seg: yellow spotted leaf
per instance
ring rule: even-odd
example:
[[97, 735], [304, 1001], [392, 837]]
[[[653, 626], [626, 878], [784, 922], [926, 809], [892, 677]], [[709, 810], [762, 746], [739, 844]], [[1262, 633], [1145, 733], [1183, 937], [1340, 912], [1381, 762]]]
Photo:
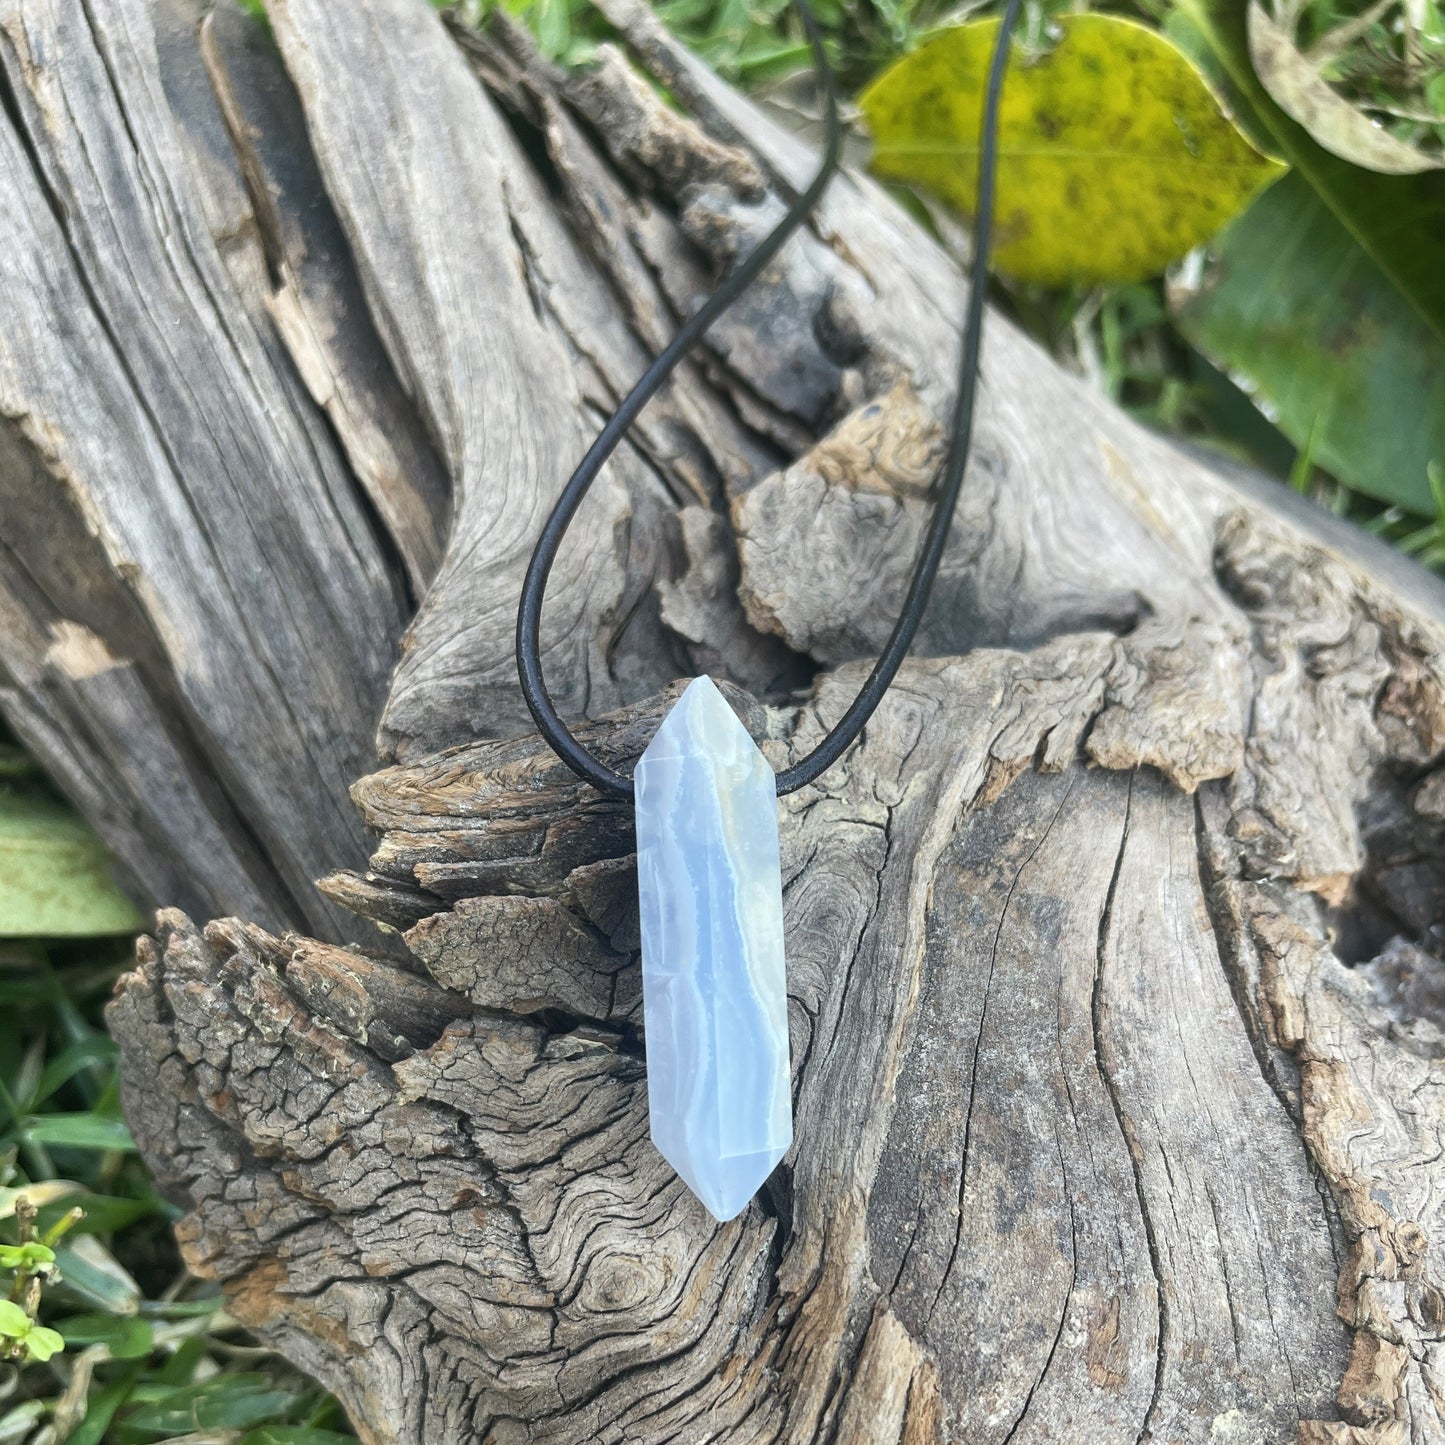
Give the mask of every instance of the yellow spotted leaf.
[[[1002, 273], [1022, 281], [1051, 285], [1135, 281], [1155, 275], [1227, 224], [1284, 167], [1257, 151], [1227, 116], [1194, 65], [1170, 40], [1138, 23], [1110, 15], [1084, 13], [1058, 19], [1060, 38], [1048, 52], [1032, 57], [1015, 48], [1000, 104], [994, 263]], [[967, 215], [974, 207], [983, 86], [999, 22], [985, 19], [945, 31], [885, 71], [860, 98], [874, 140], [873, 169], [881, 175], [923, 187]]]

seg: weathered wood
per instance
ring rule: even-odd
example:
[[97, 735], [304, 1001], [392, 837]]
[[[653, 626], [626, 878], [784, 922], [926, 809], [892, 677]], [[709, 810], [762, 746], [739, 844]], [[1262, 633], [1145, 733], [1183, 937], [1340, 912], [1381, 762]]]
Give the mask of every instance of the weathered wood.
[[[32, 284], [0, 301], [0, 574], [6, 706], [160, 900], [254, 921], [166, 913], [112, 1006], [135, 1136], [185, 1215], [180, 1234], [192, 1268], [223, 1283], [237, 1315], [340, 1392], [368, 1441], [1357, 1441], [1445, 1440], [1442, 906], [1445, 902], [1445, 607], [1439, 586], [1283, 497], [1140, 430], [995, 316], [988, 334], [976, 458], [920, 648], [854, 752], [782, 808], [797, 1144], [751, 1211], [717, 1228], [648, 1145], [630, 819], [572, 778], [529, 732], [511, 671], [512, 608], [530, 537], [596, 420], [809, 171], [808, 151], [672, 44], [636, 0], [604, 0], [618, 34], [682, 108], [665, 105], [617, 49], [582, 76], [555, 71], [501, 15], [485, 35], [446, 25], [420, 0], [272, 0], [275, 52], [224, 6], [205, 24], [177, 0], [10, 0], [0, 8], [1, 160], [19, 188], [0, 265]], [[946, 255], [864, 179], [852, 175], [645, 417], [561, 558], [546, 617], [547, 671], [569, 714], [614, 712], [586, 735], [618, 763], [638, 754], [682, 674], [711, 668], [776, 764], [799, 754], [846, 705], [894, 612], [940, 450], [964, 284]], [[346, 931], [297, 881], [330, 870], [322, 891], [385, 931], [390, 959], [275, 930]], [[236, 529], [238, 497], [263, 498], [269, 546]], [[406, 598], [432, 579], [384, 700]], [[27, 483], [47, 504], [11, 520]], [[382, 772], [361, 760], [378, 719]], [[217, 847], [185, 873], [193, 836]]]
[[185, 6], [29, 4], [0, 5], [0, 73], [8, 120], [0, 130], [0, 283], [6, 296], [0, 383], [6, 560], [2, 578], [7, 711], [27, 741], [101, 824], [147, 895], [332, 933], [348, 926], [313, 888], [314, 877], [363, 845], [344, 790], [371, 753], [367, 742], [395, 655], [402, 615], [398, 582], [321, 415], [308, 400], [264, 309], [265, 268], [236, 164], [199, 67], [191, 11], [183, 72], [162, 63]]
[[278, 332], [313, 400], [325, 410], [357, 478], [400, 554], [411, 590], [420, 597], [438, 569], [450, 517], [451, 483], [412, 406], [398, 386], [370, 320], [345, 242], [325, 195], [311, 151], [298, 141], [306, 125], [294, 91], [279, 72], [267, 35], [232, 6], [223, 6], [189, 17], [215, 100], [246, 182], [246, 194], [273, 281], [264, 299]]

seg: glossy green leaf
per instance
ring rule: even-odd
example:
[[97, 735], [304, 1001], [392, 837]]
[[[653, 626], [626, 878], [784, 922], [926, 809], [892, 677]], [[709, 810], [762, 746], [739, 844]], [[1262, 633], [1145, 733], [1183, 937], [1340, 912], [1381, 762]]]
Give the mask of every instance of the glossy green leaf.
[[[1222, 110], [1197, 68], [1170, 40], [1140, 24], [1108, 14], [1060, 16], [1061, 37], [1053, 49], [1023, 64], [1016, 50], [1000, 104], [995, 259], [998, 270], [1017, 279], [1048, 284], [1134, 281], [1155, 275], [1230, 221], [1281, 168], [1249, 143]], [[988, 19], [943, 32], [884, 72], [859, 98], [874, 139], [873, 169], [883, 176], [923, 186], [966, 214], [973, 208], [983, 85], [999, 22]]]
[[70, 809], [40, 790], [0, 788], [0, 937], [83, 936], [135, 932], [145, 925], [131, 900], [119, 890], [112, 876], [110, 855], [91, 831]]
[[1445, 347], [1302, 177], [1293, 174], [1260, 198], [1219, 240], [1217, 270], [1178, 316], [1180, 327], [1193, 343], [1227, 369], [1248, 376], [1276, 415], [1282, 432], [1350, 488], [1428, 516], [1436, 510], [1428, 476], [1430, 463], [1445, 464]]
[[1188, 21], [1228, 78], [1233, 105], [1246, 108], [1252, 131], [1264, 133], [1391, 285], [1427, 325], [1445, 342], [1445, 264], [1441, 263], [1439, 240], [1445, 233], [1445, 171], [1393, 176], [1362, 170], [1323, 148], [1273, 101], [1256, 76], [1249, 57], [1245, 6], [1232, 0], [1177, 0], [1176, 13]]

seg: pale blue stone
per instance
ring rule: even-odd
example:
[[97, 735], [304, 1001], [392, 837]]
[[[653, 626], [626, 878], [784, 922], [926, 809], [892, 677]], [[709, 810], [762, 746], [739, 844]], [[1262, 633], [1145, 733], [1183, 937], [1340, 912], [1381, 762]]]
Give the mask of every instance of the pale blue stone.
[[790, 1146], [792, 1133], [783, 925], [775, 780], [773, 770], [712, 682], [704, 676], [691, 683], [670, 711], [634, 771], [650, 1129], [654, 1144], [715, 1218], [725, 1222], [741, 1212]]

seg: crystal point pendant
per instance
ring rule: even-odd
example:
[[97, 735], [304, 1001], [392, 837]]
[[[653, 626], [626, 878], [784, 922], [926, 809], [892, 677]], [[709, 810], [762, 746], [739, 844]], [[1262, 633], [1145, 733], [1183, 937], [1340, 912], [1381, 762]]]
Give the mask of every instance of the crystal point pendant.
[[787, 1150], [793, 1137], [775, 773], [710, 679], [701, 676], [689, 685], [665, 719], [634, 772], [650, 1131], [654, 1144], [717, 1220], [725, 1221], [740, 1213]]

